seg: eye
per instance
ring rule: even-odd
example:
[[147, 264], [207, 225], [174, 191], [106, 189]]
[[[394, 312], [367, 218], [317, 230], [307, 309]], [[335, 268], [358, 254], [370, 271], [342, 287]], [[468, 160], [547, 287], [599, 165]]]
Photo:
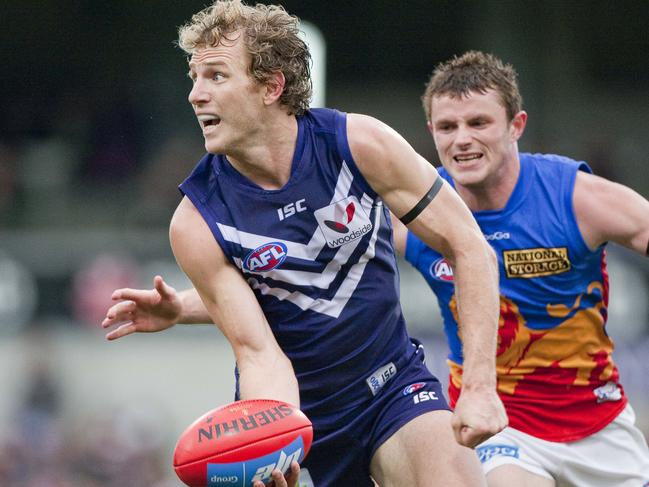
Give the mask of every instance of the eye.
[[225, 78], [225, 77], [222, 73], [218, 72], [215, 72], [212, 77], [213, 80], [215, 81], [219, 81]]
[[436, 127], [438, 131], [445, 132], [452, 130], [453, 126], [452, 124], [448, 123], [438, 123]]
[[472, 121], [471, 121], [470, 125], [473, 127], [482, 127], [486, 125], [487, 123], [488, 122], [484, 119], [476, 119]]

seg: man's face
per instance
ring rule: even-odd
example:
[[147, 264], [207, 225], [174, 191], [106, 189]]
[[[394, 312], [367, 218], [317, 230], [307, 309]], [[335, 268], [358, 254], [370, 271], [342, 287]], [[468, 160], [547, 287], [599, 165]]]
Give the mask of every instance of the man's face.
[[253, 80], [248, 73], [250, 58], [245, 48], [242, 35], [234, 34], [229, 37], [237, 36], [233, 42], [227, 40], [215, 47], [200, 48], [194, 53], [189, 63], [189, 75], [194, 83], [188, 98], [197, 116], [205, 141], [205, 147], [208, 152], [216, 154], [227, 154], [244, 146], [249, 135], [253, 133], [260, 117], [264, 87]]
[[526, 112], [519, 112], [512, 121], [508, 121], [506, 111], [497, 92], [488, 89], [486, 93], [470, 92], [468, 96], [452, 97], [448, 95], [434, 96], [431, 102], [431, 120], [429, 127], [434, 139], [439, 157], [444, 167], [458, 184], [467, 187], [474, 187], [489, 184], [496, 184], [506, 171], [515, 166], [517, 153], [517, 140], [522, 134], [526, 120]]

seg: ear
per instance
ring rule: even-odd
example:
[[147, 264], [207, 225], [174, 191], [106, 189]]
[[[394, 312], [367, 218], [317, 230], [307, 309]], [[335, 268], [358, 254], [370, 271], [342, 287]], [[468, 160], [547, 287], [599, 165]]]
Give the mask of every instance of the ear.
[[512, 137], [513, 141], [518, 141], [523, 134], [526, 126], [528, 115], [525, 111], [519, 111], [514, 117], [510, 123], [510, 133]]
[[430, 134], [434, 136], [433, 131], [433, 127], [431, 122], [429, 120], [427, 123], [427, 128]]
[[286, 81], [282, 71], [278, 71], [273, 73], [267, 81], [265, 86], [264, 101], [265, 105], [270, 105], [277, 101], [280, 97], [284, 91]]

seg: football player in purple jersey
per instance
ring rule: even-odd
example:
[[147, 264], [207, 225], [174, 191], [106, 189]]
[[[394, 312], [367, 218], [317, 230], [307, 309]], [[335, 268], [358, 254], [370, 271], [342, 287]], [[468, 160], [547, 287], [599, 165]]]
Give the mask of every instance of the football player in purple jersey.
[[[392, 128], [369, 116], [308, 108], [311, 91], [308, 48], [298, 35], [298, 20], [277, 6], [248, 6], [237, 0], [220, 0], [195, 15], [179, 32], [179, 46], [189, 55], [189, 75], [193, 83], [188, 97], [205, 139], [207, 153], [180, 188], [184, 195], [170, 223], [170, 242], [177, 261], [195, 287], [179, 294], [156, 276], [153, 290], [117, 290], [112, 297], [119, 302], [108, 310], [103, 328], [119, 325], [106, 336], [110, 340], [136, 332], [160, 331], [178, 323], [215, 322], [232, 346], [238, 369], [238, 399], [273, 398], [300, 406], [314, 423], [315, 441], [305, 465], [315, 485], [372, 485], [372, 477], [383, 487], [410, 485], [480, 486], [485, 482], [473, 447], [504, 428], [508, 421], [495, 389], [495, 353], [498, 307], [496, 258], [464, 203], [428, 163]], [[451, 414], [437, 382], [423, 364], [423, 350], [408, 338], [398, 299], [398, 277], [388, 215], [384, 203], [427, 244], [440, 250], [453, 265], [463, 325], [464, 388]], [[295, 484], [298, 470], [297, 464], [285, 480], [278, 471], [272, 475], [276, 487]], [[330, 396], [342, 383], [349, 386], [335, 399]], [[289, 206], [293, 212], [277, 212]]]

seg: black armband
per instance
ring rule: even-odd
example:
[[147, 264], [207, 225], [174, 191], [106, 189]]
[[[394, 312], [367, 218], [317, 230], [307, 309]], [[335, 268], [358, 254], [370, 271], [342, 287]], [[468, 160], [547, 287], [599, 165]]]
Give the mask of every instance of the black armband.
[[648, 258], [649, 256], [649, 241], [647, 245], [646, 254], [645, 254]]
[[407, 213], [403, 216], [399, 218], [404, 225], [407, 225], [415, 219], [429, 204], [434, 198], [443, 186], [443, 180], [439, 175], [436, 180], [432, 186], [429, 190], [419, 202]]

